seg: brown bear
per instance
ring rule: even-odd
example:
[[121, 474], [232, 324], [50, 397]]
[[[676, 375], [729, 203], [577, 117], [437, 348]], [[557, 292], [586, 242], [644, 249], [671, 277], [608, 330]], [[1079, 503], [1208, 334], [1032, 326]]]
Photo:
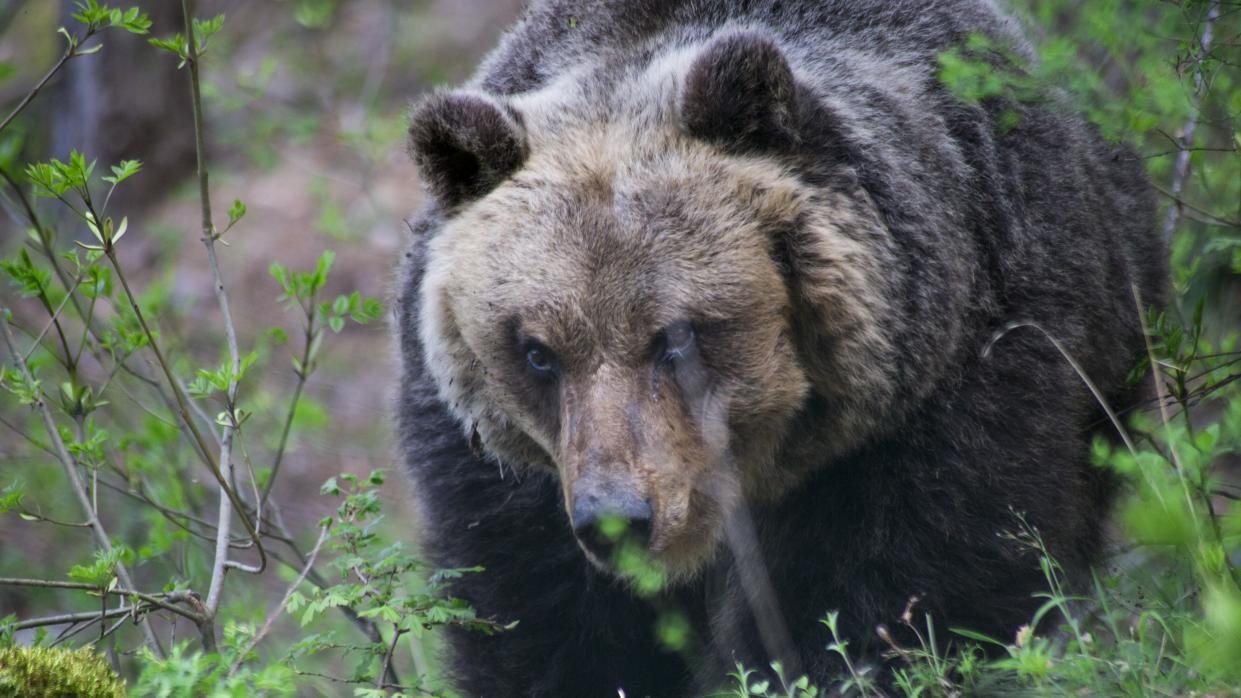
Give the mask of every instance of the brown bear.
[[[450, 632], [450, 673], [460, 690], [476, 696], [672, 696], [712, 689], [737, 661], [759, 669], [776, 660], [821, 682], [838, 672], [821, 618], [834, 609], [854, 651], [877, 655], [876, 625], [896, 625], [911, 596], [937, 622], [1007, 637], [1030, 616], [1042, 583], [1037, 553], [1009, 534], [1028, 522], [1067, 569], [1079, 570], [1094, 558], [1114, 485], [1089, 462], [1089, 442], [1099, 405], [1044, 332], [1059, 341], [1110, 399], [1120, 399], [1143, 344], [1133, 289], [1149, 304], [1162, 299], [1166, 252], [1152, 225], [1154, 204], [1139, 162], [1109, 144], [1056, 101], [967, 103], [939, 84], [936, 56], [977, 31], [1029, 55], [1012, 22], [985, 1], [801, 0], [543, 0], [535, 2], [466, 87], [426, 97], [411, 118], [411, 150], [431, 195], [407, 255], [399, 315], [404, 374], [399, 409], [403, 446], [422, 506], [424, 545], [438, 566], [484, 568], [455, 581], [452, 590], [485, 617], [517, 626], [494, 635]], [[638, 549], [663, 584], [644, 587], [618, 554]], [[690, 637], [673, 652], [655, 631], [670, 616], [681, 620]], [[987, 340], [1014, 321], [1034, 325], [1005, 335], [984, 358]]]

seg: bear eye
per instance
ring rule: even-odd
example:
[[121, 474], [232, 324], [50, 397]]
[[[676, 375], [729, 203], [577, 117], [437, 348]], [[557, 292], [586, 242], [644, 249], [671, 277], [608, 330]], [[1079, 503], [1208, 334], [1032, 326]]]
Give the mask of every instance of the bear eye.
[[664, 354], [667, 359], [673, 359], [682, 358], [693, 349], [694, 337], [693, 327], [689, 321], [681, 321], [668, 326], [663, 331]]
[[549, 374], [553, 372], [555, 359], [551, 351], [545, 347], [536, 344], [530, 346], [526, 352], [526, 358], [530, 367], [537, 372], [544, 374]]

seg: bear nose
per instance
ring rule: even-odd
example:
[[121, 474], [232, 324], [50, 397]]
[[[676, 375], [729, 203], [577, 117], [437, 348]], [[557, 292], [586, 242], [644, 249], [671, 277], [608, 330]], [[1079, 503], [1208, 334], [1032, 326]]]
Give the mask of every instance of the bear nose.
[[624, 541], [634, 541], [644, 550], [650, 542], [652, 511], [649, 501], [630, 493], [610, 497], [591, 492], [586, 492], [574, 497], [572, 521], [575, 535], [588, 550], [602, 562], [609, 562], [615, 549]]

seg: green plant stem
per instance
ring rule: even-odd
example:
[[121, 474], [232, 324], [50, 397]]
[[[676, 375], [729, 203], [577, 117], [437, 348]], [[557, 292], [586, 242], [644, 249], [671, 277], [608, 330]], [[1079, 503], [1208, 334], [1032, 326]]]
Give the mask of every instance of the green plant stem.
[[24, 518], [35, 521], [70, 528], [91, 528], [90, 522], [70, 522], [58, 520], [50, 517], [47, 517], [35, 512], [31, 512], [23, 509], [19, 514]]
[[80, 283], [80, 278], [68, 289], [65, 298], [56, 308], [52, 308], [45, 292], [40, 292], [39, 297], [45, 308], [49, 313], [50, 319], [43, 329], [36, 337], [32, 346], [32, 352], [49, 330], [53, 327], [57, 330], [62, 347], [66, 354], [65, 366], [71, 374], [76, 374], [75, 368], [77, 364], [77, 359], [69, 349], [68, 343], [58, 318]]
[[314, 299], [312, 295], [310, 309], [307, 313], [307, 322], [304, 347], [300, 364], [300, 370], [296, 371], [297, 380], [285, 419], [269, 476], [263, 488], [259, 503], [260, 509], [266, 504], [283, 462], [296, 413], [299, 402], [310, 373], [310, 355], [313, 344], [314, 324]]
[[[113, 548], [107, 532], [97, 514], [78, 471], [78, 464], [64, 443], [50, 410], [39, 392], [36, 396], [35, 407], [40, 414], [46, 430], [71, 487], [75, 494], [90, 526], [98, 547], [106, 553], [111, 552]], [[0, 307], [0, 328], [6, 345], [26, 382], [33, 386], [34, 378], [27, 363], [15, 343], [7, 318], [7, 310]], [[142, 626], [147, 642], [159, 656], [163, 657], [163, 650], [149, 623], [144, 619]], [[124, 565], [118, 561], [116, 568], [117, 577], [129, 588], [135, 588], [132, 578]]]

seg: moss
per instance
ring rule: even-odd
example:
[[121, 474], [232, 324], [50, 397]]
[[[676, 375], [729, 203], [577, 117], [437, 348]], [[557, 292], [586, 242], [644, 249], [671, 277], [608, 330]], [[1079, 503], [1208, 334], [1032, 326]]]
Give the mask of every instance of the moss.
[[104, 659], [87, 648], [72, 650], [53, 648], [16, 646], [0, 648], [0, 698], [124, 698], [126, 694], [125, 686]]

